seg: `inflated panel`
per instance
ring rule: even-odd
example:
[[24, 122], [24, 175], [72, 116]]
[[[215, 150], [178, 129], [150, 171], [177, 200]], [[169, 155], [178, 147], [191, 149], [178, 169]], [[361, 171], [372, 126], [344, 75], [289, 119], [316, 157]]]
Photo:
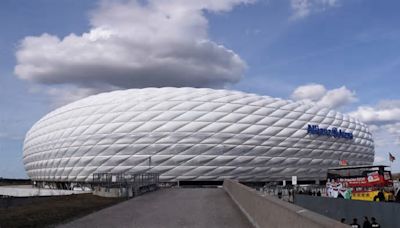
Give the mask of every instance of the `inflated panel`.
[[[90, 181], [94, 172], [132, 172], [153, 171], [162, 173], [161, 180], [165, 181], [186, 180], [221, 180], [225, 178], [232, 178], [247, 181], [258, 181], [277, 180], [295, 175], [300, 179], [311, 179], [324, 177], [328, 167], [337, 166], [339, 160], [347, 160], [350, 165], [372, 164], [374, 156], [374, 143], [366, 125], [353, 118], [328, 109], [306, 104], [250, 94], [235, 91], [187, 88], [148, 88], [110, 92], [88, 97], [60, 108], [50, 113], [37, 122], [27, 134], [24, 145], [24, 162], [27, 173], [33, 180], [66, 181]], [[336, 129], [352, 134], [353, 138], [349, 139], [321, 134], [309, 134], [308, 129], [309, 125], [317, 125], [322, 129]]]

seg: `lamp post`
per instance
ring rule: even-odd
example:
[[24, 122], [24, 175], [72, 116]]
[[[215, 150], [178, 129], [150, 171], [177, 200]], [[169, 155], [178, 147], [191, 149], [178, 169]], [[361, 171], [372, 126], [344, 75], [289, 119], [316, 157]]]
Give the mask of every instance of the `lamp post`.
[[149, 171], [151, 168], [151, 156], [148, 157], [148, 161]]

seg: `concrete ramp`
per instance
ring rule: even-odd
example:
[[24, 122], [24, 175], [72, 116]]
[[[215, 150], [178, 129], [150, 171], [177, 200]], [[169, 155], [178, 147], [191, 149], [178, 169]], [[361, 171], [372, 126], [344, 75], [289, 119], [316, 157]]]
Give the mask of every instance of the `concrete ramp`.
[[92, 214], [62, 226], [61, 227], [124, 227], [147, 228], [154, 228], [158, 227], [169, 228], [187, 227], [194, 228], [212, 227], [229, 228], [237, 228], [252, 227], [251, 224], [222, 188], [197, 188], [193, 189], [187, 188], [176, 188], [174, 189], [164, 189], [137, 197], [114, 206]]
[[271, 196], [264, 196], [255, 190], [250, 188], [235, 181], [229, 180], [224, 180], [224, 188], [235, 202], [254, 225], [256, 228], [267, 228], [271, 227], [276, 228], [285, 228], [289, 227], [304, 228], [344, 228], [348, 226], [332, 219], [287, 202]]

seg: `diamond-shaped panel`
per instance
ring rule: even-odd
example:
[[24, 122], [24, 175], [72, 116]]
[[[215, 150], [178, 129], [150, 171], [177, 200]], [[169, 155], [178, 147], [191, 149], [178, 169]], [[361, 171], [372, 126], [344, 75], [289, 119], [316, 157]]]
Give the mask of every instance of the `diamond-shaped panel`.
[[[336, 166], [341, 158], [353, 165], [372, 164], [374, 156], [374, 143], [366, 125], [347, 115], [313, 105], [234, 91], [190, 88], [148, 88], [110, 92], [88, 97], [60, 108], [50, 113], [37, 122], [26, 135], [24, 146], [24, 162], [27, 173], [34, 180], [89, 181], [94, 172], [129, 172], [151, 171], [162, 172], [161, 179], [165, 181], [184, 180], [221, 180], [226, 177], [249, 181], [263, 181], [280, 179], [297, 175], [299, 179], [311, 179], [323, 177], [328, 166]], [[354, 134], [354, 140], [339, 139], [323, 136], [307, 135], [307, 124], [316, 124], [326, 128], [338, 128]]]

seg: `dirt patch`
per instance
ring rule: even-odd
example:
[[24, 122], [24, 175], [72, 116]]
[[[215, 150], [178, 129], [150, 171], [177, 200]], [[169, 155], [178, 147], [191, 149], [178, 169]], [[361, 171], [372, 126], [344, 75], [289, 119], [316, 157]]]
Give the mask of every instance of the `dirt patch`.
[[65, 223], [107, 207], [120, 202], [125, 199], [113, 198], [106, 198], [95, 196], [91, 194], [80, 194], [78, 195], [62, 196], [46, 197], [46, 199], [28, 205], [24, 205], [8, 208], [0, 209], [0, 228], [7, 227], [53, 227], [58, 224]]

